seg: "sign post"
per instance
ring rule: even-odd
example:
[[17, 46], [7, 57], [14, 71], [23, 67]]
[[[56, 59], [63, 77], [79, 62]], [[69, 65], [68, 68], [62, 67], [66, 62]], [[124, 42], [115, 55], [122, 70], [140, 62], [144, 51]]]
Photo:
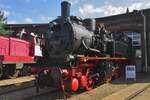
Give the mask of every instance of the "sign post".
[[126, 68], [126, 80], [129, 79], [134, 79], [136, 82], [136, 66], [134, 65], [127, 65]]

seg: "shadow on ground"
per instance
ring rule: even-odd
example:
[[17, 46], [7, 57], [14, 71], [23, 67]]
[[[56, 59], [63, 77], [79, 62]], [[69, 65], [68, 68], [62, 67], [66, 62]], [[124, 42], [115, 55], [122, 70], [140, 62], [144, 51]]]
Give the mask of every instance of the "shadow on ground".
[[136, 78], [136, 80], [132, 79], [130, 79], [126, 80], [125, 77], [125, 76], [115, 80], [113, 80], [112, 84], [127, 84], [140, 83], [150, 83], [150, 74], [146, 73], [137, 73]]

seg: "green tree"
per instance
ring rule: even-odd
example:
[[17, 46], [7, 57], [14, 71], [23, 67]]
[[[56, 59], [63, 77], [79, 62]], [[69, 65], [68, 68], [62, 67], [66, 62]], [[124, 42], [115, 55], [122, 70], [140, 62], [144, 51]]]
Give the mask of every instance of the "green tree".
[[7, 22], [7, 17], [5, 17], [4, 12], [5, 11], [0, 10], [0, 35], [6, 35], [6, 36], [11, 34], [11, 31], [5, 29], [5, 25]]
[[8, 18], [4, 16], [4, 11], [0, 10], [0, 22], [2, 23], [6, 23], [7, 19]]

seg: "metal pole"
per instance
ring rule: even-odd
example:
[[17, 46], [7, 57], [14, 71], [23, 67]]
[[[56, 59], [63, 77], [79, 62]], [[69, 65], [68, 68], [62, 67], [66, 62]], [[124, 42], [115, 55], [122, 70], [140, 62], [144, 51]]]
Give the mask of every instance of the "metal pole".
[[146, 24], [146, 17], [143, 12], [144, 11], [141, 11], [141, 15], [142, 15], [144, 22], [143, 20], [144, 24], [143, 22], [144, 28], [144, 32], [143, 30], [144, 34], [143, 33], [144, 37], [144, 50], [145, 62], [144, 63], [145, 67], [145, 71], [148, 72], [148, 66], [147, 53], [147, 39], [146, 26], [147, 22]]

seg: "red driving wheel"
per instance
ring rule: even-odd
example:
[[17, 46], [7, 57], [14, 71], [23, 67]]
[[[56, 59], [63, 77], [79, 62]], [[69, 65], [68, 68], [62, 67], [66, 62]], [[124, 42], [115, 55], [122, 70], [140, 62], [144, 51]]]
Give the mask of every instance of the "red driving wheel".
[[79, 82], [77, 78], [72, 78], [71, 83], [71, 88], [72, 92], [76, 92], [78, 90], [79, 86]]

